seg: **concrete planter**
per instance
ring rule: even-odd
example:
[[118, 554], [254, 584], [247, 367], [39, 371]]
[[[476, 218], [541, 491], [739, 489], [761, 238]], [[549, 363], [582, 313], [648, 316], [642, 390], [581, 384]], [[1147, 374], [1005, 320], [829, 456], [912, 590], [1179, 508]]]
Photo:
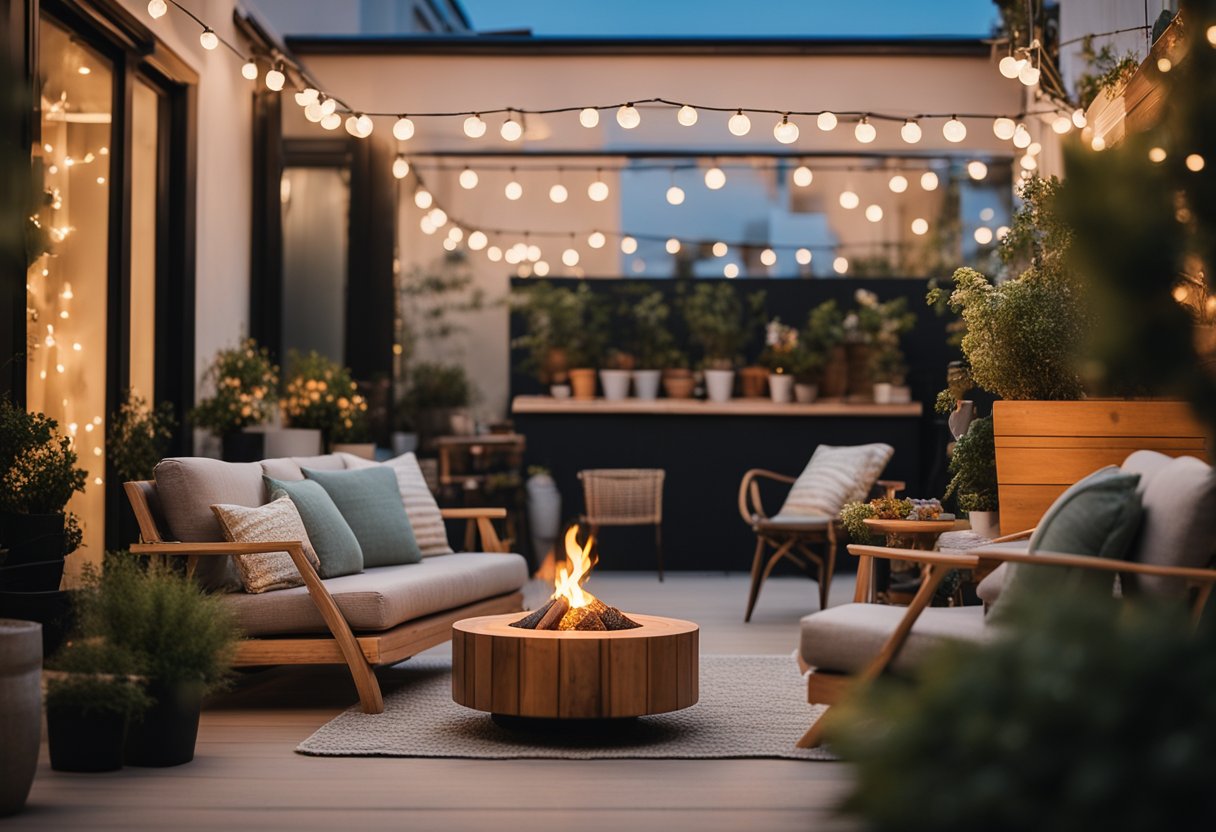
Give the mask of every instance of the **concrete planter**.
[[0, 788], [0, 817], [14, 814], [24, 807], [37, 765], [41, 735], [41, 701], [42, 629], [40, 624], [0, 618], [0, 704]]

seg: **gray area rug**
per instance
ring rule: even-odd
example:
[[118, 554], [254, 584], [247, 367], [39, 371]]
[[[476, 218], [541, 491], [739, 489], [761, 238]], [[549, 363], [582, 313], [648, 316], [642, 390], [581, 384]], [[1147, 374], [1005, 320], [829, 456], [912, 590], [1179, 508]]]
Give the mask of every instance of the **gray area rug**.
[[579, 734], [527, 731], [499, 727], [487, 714], [459, 706], [451, 700], [451, 667], [448, 659], [413, 659], [393, 669], [393, 679], [403, 684], [385, 698], [385, 713], [371, 716], [354, 707], [327, 723], [295, 749], [302, 754], [322, 756], [434, 757], [498, 759], [543, 758], [569, 759], [645, 758], [680, 759], [776, 758], [824, 761], [837, 759], [826, 749], [796, 749], [794, 743], [825, 709], [806, 704], [806, 687], [794, 661], [786, 656], [710, 656], [700, 657], [699, 704], [682, 711], [630, 720], [605, 732]]

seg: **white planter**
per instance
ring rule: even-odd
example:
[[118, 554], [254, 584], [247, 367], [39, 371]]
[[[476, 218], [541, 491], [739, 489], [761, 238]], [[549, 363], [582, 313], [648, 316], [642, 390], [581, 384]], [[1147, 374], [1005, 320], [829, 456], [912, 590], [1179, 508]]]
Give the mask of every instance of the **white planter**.
[[631, 373], [627, 370], [613, 370], [605, 369], [599, 371], [601, 383], [605, 399], [611, 401], [619, 401], [627, 398], [629, 393], [630, 379]]
[[657, 399], [659, 392], [662, 374], [661, 370], [634, 370], [632, 374], [635, 395], [639, 399], [648, 401]]
[[809, 384], [796, 383], [794, 387], [794, 398], [797, 403], [813, 403], [817, 397], [818, 391], [817, 385]]
[[785, 374], [771, 373], [768, 377], [770, 394], [771, 400], [775, 403], [781, 404], [790, 403], [793, 397], [794, 379], [793, 375]]
[[557, 541], [561, 525], [561, 495], [552, 477], [548, 474], [536, 474], [528, 478], [526, 487], [529, 530], [534, 553], [535, 564], [539, 566], [544, 560]]
[[891, 396], [891, 403], [896, 404], [906, 404], [911, 402], [911, 392], [910, 387], [903, 385], [896, 385], [892, 387]]
[[983, 538], [994, 539], [1000, 536], [999, 517], [999, 511], [973, 511], [968, 513], [968, 518], [972, 531]]
[[37, 768], [42, 722], [41, 669], [42, 665], [42, 625], [33, 622], [0, 619], [0, 737], [0, 817], [17, 813], [24, 805]]
[[260, 433], [263, 437], [263, 457], [268, 459], [286, 457], [319, 455], [323, 453], [322, 432], [318, 429], [290, 428], [281, 428], [263, 425], [247, 428], [246, 433]]
[[332, 453], [347, 453], [360, 458], [370, 460], [375, 460], [375, 443], [334, 443], [332, 449]]
[[411, 452], [416, 451], [418, 444], [418, 434], [413, 432], [395, 431], [391, 435], [391, 445], [394, 457], [398, 457]]
[[707, 396], [710, 401], [719, 403], [728, 401], [732, 398], [734, 377], [735, 373], [733, 370], [705, 369], [704, 373]]
[[550, 393], [555, 399], [562, 400], [569, 399], [572, 394], [572, 390], [570, 384], [555, 384], [550, 386]]
[[893, 384], [882, 382], [873, 384], [873, 397], [876, 404], [888, 404], [892, 403], [892, 396]]

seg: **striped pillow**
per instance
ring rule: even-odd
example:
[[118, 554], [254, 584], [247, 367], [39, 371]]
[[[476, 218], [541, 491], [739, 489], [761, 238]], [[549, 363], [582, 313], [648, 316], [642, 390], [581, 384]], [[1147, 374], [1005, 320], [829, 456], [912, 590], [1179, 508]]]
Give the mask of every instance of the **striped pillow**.
[[369, 468], [383, 465], [392, 469], [396, 476], [399, 491], [416, 540], [423, 557], [454, 553], [448, 543], [446, 529], [439, 507], [425, 480], [414, 453], [410, 452], [383, 463], [378, 463], [346, 453], [336, 454], [345, 461], [347, 469]]
[[806, 468], [795, 482], [777, 516], [815, 516], [835, 519], [845, 503], [865, 499], [895, 451], [891, 446], [879, 443], [857, 446], [818, 446]]

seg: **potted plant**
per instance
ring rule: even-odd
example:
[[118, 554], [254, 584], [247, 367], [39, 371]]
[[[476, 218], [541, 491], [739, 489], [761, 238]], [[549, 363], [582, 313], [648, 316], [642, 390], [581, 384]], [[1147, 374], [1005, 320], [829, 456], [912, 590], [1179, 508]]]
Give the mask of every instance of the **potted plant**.
[[533, 373], [542, 384], [551, 386], [566, 383], [570, 385], [576, 398], [591, 399], [595, 394], [595, 370], [590, 366], [598, 355], [601, 339], [601, 328], [604, 323], [602, 310], [594, 304], [590, 289], [584, 283], [573, 289], [557, 286], [547, 281], [538, 281], [511, 293], [512, 308], [524, 319], [526, 333], [513, 340], [512, 347], [526, 349], [526, 356], [519, 366], [522, 370]]
[[131, 721], [139, 719], [152, 702], [140, 677], [138, 657], [127, 648], [99, 639], [83, 637], [68, 642], [48, 664], [49, 672], [46, 687], [46, 706], [48, 741], [51, 765], [54, 770], [73, 772], [100, 772], [117, 770], [122, 767], [128, 727]]
[[908, 371], [901, 346], [901, 338], [915, 326], [916, 314], [907, 309], [907, 299], [902, 297], [880, 303], [876, 294], [870, 291], [859, 289], [855, 294], [857, 308], [845, 320], [846, 339], [849, 343], [849, 393], [856, 395], [871, 394], [875, 402], [887, 404], [907, 396], [895, 394], [895, 389], [903, 386]]
[[600, 381], [604, 392], [604, 399], [618, 401], [628, 397], [631, 378], [636, 362], [633, 355], [618, 349], [609, 350], [604, 362], [604, 367], [599, 372]]
[[0, 703], [4, 703], [0, 710], [0, 818], [18, 812], [24, 805], [37, 768], [41, 735], [41, 683], [43, 656], [41, 625], [35, 622], [4, 619], [0, 618]]
[[796, 373], [798, 369], [800, 348], [797, 329], [782, 323], [779, 318], [775, 318], [766, 326], [765, 349], [760, 358], [761, 363], [769, 370], [768, 385], [772, 401], [776, 403], [789, 403], [792, 399]]
[[471, 433], [468, 409], [473, 403], [474, 389], [462, 365], [419, 362], [413, 368], [410, 378], [410, 385], [398, 406], [399, 411], [408, 414], [418, 430], [421, 448], [429, 450], [435, 438], [446, 435]]
[[630, 348], [636, 359], [637, 366], [633, 371], [634, 394], [641, 400], [652, 400], [657, 399], [665, 361], [675, 346], [669, 328], [670, 308], [661, 292], [651, 291], [629, 307], [630, 331]]
[[845, 337], [844, 315], [835, 300], [827, 300], [812, 309], [802, 332], [802, 341], [810, 352], [821, 356], [822, 369], [819, 375], [818, 395], [823, 398], [837, 399], [844, 396], [847, 392], [848, 380], [847, 354], [843, 345]]
[[973, 420], [966, 433], [955, 442], [949, 463], [949, 471], [952, 476], [945, 492], [945, 497], [956, 496], [959, 510], [968, 513], [972, 530], [983, 537], [991, 539], [1000, 536], [998, 487], [995, 449], [992, 417], [986, 417]]
[[192, 411], [191, 418], [195, 426], [209, 430], [221, 438], [224, 459], [231, 461], [256, 461], [264, 457], [264, 438], [258, 435], [246, 432], [246, 428], [266, 424], [276, 416], [279, 369], [271, 360], [269, 351], [250, 338], [242, 341], [237, 347], [219, 350], [203, 378], [203, 385], [211, 388], [211, 395], [203, 399]]
[[331, 450], [336, 443], [356, 442], [360, 440], [365, 430], [368, 405], [365, 398], [358, 393], [358, 386], [352, 378], [349, 370], [336, 362], [314, 351], [304, 354], [292, 350], [288, 357], [286, 380], [281, 407], [289, 427], [319, 430], [325, 448]]
[[126, 552], [108, 555], [103, 571], [88, 574], [77, 604], [80, 634], [133, 653], [145, 680], [145, 690], [152, 701], [140, 721], [129, 726], [124, 758], [127, 765], [170, 766], [189, 762], [193, 757], [203, 694], [223, 683], [228, 672], [239, 632], [229, 607], [168, 564], [154, 559], [145, 565]]
[[677, 399], [688, 399], [693, 397], [696, 386], [696, 378], [689, 366], [689, 360], [686, 354], [673, 346], [665, 352], [660, 360], [663, 367], [662, 372], [662, 382], [664, 393], [668, 398]]
[[727, 283], [701, 282], [684, 299], [682, 311], [691, 339], [701, 349], [708, 398], [714, 402], [724, 402], [730, 399], [733, 391], [734, 365], [744, 340], [742, 324], [742, 306], [735, 290]]
[[810, 349], [801, 339], [793, 354], [794, 400], [798, 403], [813, 403], [817, 397], [819, 381], [821, 377], [823, 368], [823, 355]]
[[[165, 401], [153, 408], [132, 390], [128, 389], [118, 410], [110, 415], [106, 433], [106, 456], [113, 473], [119, 482], [126, 482], [152, 479], [155, 465], [166, 456], [177, 423], [172, 404]], [[119, 524], [119, 537], [124, 543], [135, 542], [138, 538], [138, 527], [128, 501], [123, 500]]]

